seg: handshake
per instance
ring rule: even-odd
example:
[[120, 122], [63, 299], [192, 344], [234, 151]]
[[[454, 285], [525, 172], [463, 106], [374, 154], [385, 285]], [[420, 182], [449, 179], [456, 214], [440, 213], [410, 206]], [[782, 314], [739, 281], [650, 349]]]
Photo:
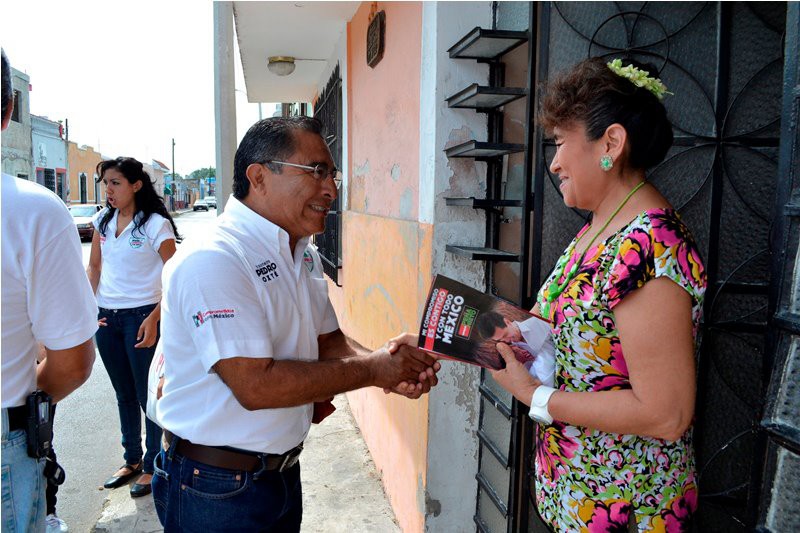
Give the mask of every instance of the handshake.
[[373, 373], [372, 383], [376, 386], [382, 387], [386, 394], [395, 393], [411, 399], [417, 399], [427, 392], [439, 382], [436, 375], [441, 366], [435, 357], [417, 347], [417, 335], [409, 333], [404, 333], [390, 340], [381, 348], [368, 355]]

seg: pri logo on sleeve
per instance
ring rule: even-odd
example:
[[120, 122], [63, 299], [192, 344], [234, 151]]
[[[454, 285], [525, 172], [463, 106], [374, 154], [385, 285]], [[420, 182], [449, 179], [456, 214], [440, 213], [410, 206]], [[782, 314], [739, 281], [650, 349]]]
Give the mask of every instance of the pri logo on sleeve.
[[191, 317], [194, 323], [195, 327], [199, 328], [203, 324], [213, 319], [218, 319], [235, 318], [235, 309], [220, 309], [218, 310], [199, 311]]
[[309, 272], [313, 272], [314, 267], [314, 263], [313, 258], [309, 252], [305, 251], [303, 255], [303, 262]]

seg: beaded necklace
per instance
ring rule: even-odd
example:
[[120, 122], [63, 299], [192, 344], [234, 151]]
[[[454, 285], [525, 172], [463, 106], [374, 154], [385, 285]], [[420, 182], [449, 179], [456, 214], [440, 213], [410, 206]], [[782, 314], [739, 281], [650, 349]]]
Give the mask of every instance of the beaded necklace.
[[564, 291], [569, 284], [573, 281], [577, 274], [579, 268], [583, 263], [585, 255], [597, 238], [608, 226], [614, 218], [630, 199], [646, 182], [642, 181], [635, 187], [631, 190], [602, 226], [594, 235], [578, 260], [572, 265], [563, 282], [559, 285], [558, 281], [565, 273], [567, 263], [572, 255], [572, 251], [576, 249], [578, 245], [585, 233], [580, 235], [573, 245], [569, 253], [562, 255], [555, 267], [555, 275], [552, 282], [545, 288], [543, 295], [545, 300], [541, 310], [544, 317], [550, 320], [550, 304], [556, 300]]

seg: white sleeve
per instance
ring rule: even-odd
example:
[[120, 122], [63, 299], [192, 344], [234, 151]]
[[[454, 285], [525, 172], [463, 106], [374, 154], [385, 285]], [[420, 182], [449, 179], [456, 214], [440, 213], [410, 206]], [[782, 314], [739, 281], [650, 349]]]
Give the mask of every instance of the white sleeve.
[[321, 315], [322, 319], [318, 330], [320, 335], [333, 332], [340, 328], [336, 314], [329, 297], [327, 281], [323, 273], [322, 261], [315, 246], [311, 245], [307, 248], [312, 257], [314, 266], [313, 270], [321, 277], [312, 277], [311, 286], [319, 294], [314, 294], [315, 298], [324, 298], [324, 310]]
[[102, 218], [108, 210], [108, 209], [109, 208], [105, 207], [93, 215], [91, 222], [94, 227], [95, 230], [99, 231], [99, 228], [100, 222]]
[[175, 240], [175, 235], [171, 223], [165, 218], [159, 216], [160, 222], [151, 226], [148, 237], [153, 243], [153, 249], [158, 252], [162, 243], [165, 241], [170, 239]]
[[339, 325], [338, 320], [331, 302], [329, 298], [328, 298], [326, 307], [321, 328], [320, 330], [320, 334], [325, 334], [330, 333], [339, 329]]
[[98, 311], [96, 301], [83, 266], [81, 245], [73, 224], [69, 225], [50, 240], [35, 256], [28, 289], [29, 311], [34, 338], [52, 350], [61, 350], [71, 348], [81, 344], [92, 337], [97, 329]]
[[[251, 278], [245, 270], [239, 258], [217, 251], [195, 252], [182, 262], [171, 275], [169, 281], [170, 286], [166, 292], [167, 310], [173, 320], [184, 321], [192, 336], [194, 352], [201, 358], [205, 370], [209, 372], [218, 360], [236, 357], [263, 358], [273, 357], [272, 335], [265, 311]], [[177, 296], [171, 296], [177, 289]]]
[[536, 317], [532, 317], [519, 323], [520, 331], [526, 343], [532, 347], [534, 351], [540, 351], [547, 340], [551, 339], [551, 329], [548, 323]]

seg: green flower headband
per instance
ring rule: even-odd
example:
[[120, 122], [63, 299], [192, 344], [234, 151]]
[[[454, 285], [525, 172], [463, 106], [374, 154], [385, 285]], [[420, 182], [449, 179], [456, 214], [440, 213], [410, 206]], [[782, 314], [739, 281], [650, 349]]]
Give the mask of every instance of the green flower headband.
[[641, 70], [632, 65], [622, 66], [622, 60], [618, 58], [607, 63], [608, 68], [613, 72], [618, 75], [629, 80], [638, 87], [643, 87], [652, 93], [661, 101], [666, 94], [673, 95], [674, 93], [668, 91], [666, 87], [659, 78], [654, 78], [649, 76], [649, 72]]

